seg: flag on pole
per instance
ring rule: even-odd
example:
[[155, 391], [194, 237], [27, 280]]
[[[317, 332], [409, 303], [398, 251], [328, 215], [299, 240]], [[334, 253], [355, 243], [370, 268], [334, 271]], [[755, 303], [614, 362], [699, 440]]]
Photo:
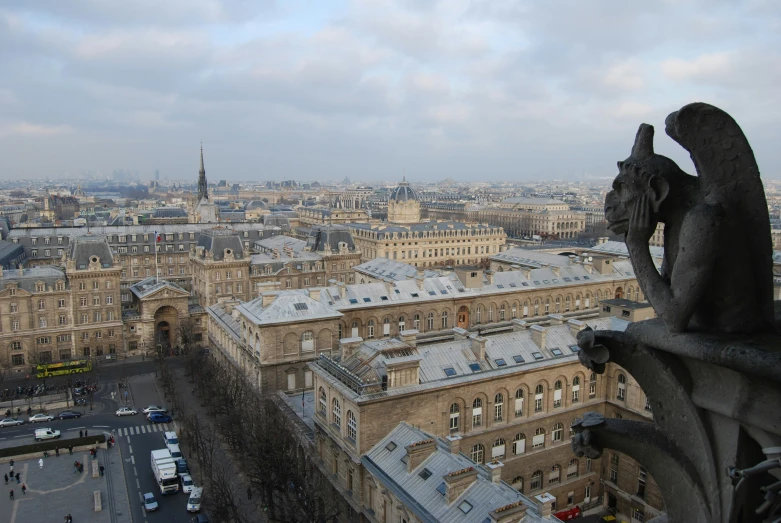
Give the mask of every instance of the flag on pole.
[[155, 239], [156, 243], [158, 243], [162, 240], [162, 236], [160, 232], [155, 231]]

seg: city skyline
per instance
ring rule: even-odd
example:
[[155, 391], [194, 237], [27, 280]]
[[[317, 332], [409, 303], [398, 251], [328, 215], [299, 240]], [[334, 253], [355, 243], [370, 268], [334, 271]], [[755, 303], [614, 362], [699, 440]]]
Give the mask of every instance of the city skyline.
[[197, 146], [204, 141], [210, 178], [234, 180], [398, 180], [403, 176], [418, 181], [484, 179], [522, 181], [540, 179], [576, 180], [614, 175], [616, 161], [627, 157], [631, 144], [626, 139], [642, 121], [657, 126], [656, 148], [694, 175], [688, 156], [663, 133], [664, 116], [686, 103], [700, 99], [723, 107], [740, 121], [767, 180], [781, 177], [781, 156], [772, 142], [779, 114], [777, 89], [779, 5], [759, 0], [740, 4], [666, 1], [642, 6], [615, 3], [544, 5], [467, 2], [344, 2], [322, 5], [203, 1], [194, 3], [169, 2], [163, 7], [141, 2], [107, 6], [88, 1], [68, 3], [67, 10], [57, 2], [11, 3], [0, 9], [0, 62], [7, 73], [0, 82], [0, 152], [6, 165], [0, 179], [68, 177], [86, 171], [110, 172], [119, 165], [152, 178], [156, 168], [169, 180], [190, 179], [197, 170]]

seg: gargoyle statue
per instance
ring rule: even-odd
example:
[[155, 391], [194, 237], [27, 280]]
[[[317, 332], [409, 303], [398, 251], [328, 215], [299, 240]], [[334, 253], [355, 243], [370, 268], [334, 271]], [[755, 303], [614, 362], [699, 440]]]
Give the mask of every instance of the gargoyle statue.
[[[653, 153], [653, 126], [641, 124], [630, 157], [618, 164], [619, 171], [606, 198], [605, 213], [612, 232], [626, 235], [626, 242], [637, 278], [645, 296], [671, 332], [695, 331], [733, 333], [774, 332], [772, 264], [772, 249], [768, 211], [758, 168], [751, 147], [737, 123], [724, 111], [704, 103], [693, 103], [669, 115], [666, 121], [666, 133], [690, 153], [698, 176], [688, 175], [669, 158]], [[659, 222], [664, 223], [664, 259], [660, 274], [652, 260], [648, 243]]]

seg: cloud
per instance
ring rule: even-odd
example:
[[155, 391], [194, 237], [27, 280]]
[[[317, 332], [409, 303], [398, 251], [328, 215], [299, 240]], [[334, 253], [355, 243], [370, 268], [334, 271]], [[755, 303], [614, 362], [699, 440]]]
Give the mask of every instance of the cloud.
[[36, 137], [48, 137], [71, 133], [74, 131], [73, 127], [66, 125], [55, 125], [37, 124], [23, 121], [21, 122], [12, 122], [0, 123], [0, 136], [11, 136], [15, 135], [19, 136]]

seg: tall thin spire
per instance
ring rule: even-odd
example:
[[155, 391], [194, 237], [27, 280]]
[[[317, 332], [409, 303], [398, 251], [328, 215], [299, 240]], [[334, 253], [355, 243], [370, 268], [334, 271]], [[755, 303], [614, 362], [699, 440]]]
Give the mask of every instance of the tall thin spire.
[[203, 153], [203, 147], [201, 141], [200, 156], [200, 166], [198, 182], [198, 200], [208, 199], [208, 188], [204, 164]]

